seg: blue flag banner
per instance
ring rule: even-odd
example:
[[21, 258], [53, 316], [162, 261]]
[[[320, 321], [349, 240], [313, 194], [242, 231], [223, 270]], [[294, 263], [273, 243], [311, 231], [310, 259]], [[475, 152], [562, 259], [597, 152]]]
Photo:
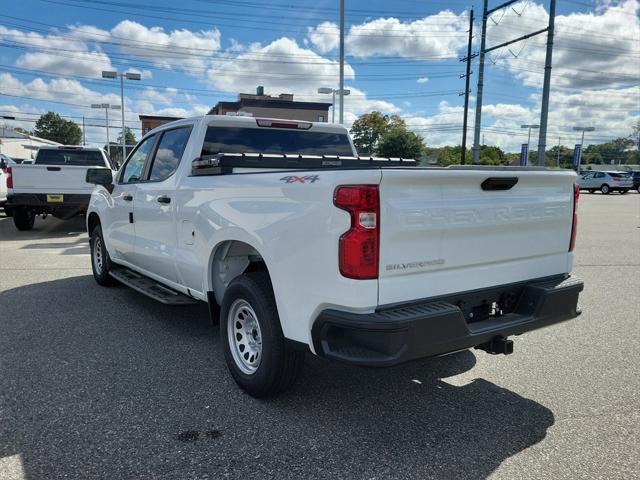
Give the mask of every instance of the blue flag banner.
[[520, 158], [520, 166], [527, 166], [528, 160], [528, 151], [529, 145], [527, 144], [522, 144]]
[[579, 168], [581, 163], [582, 149], [582, 145], [580, 144], [575, 144], [572, 161], [572, 164], [575, 169]]

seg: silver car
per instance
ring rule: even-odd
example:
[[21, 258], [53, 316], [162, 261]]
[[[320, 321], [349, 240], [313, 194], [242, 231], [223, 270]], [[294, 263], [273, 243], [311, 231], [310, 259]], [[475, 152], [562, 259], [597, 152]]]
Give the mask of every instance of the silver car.
[[633, 180], [630, 174], [626, 172], [606, 171], [588, 171], [579, 176], [578, 181], [580, 190], [586, 190], [593, 194], [596, 190], [600, 190], [604, 194], [608, 194], [613, 191], [617, 191], [623, 194], [633, 188]]

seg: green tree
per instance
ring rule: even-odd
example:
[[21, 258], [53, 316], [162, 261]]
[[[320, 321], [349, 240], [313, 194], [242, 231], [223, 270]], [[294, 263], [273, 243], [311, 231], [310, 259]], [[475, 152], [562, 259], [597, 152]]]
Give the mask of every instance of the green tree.
[[39, 118], [35, 125], [34, 134], [39, 137], [67, 145], [77, 145], [81, 143], [82, 137], [82, 130], [75, 122], [64, 119], [54, 112], [48, 112]]
[[[374, 154], [380, 138], [389, 126], [390, 118], [377, 111], [373, 111], [362, 115], [354, 122], [350, 130], [354, 144], [359, 155], [364, 156], [370, 156]], [[399, 117], [393, 115], [392, 119], [395, 117], [404, 123]], [[391, 120], [393, 121], [397, 123], [397, 120]]]
[[424, 153], [424, 146], [422, 138], [413, 132], [409, 130], [403, 125], [397, 124], [388, 128], [381, 136], [376, 151], [377, 154], [383, 157], [396, 157], [416, 159], [420, 159]]
[[481, 145], [480, 150], [480, 164], [487, 165], [500, 165], [506, 163], [505, 154], [500, 147], [493, 146]]
[[[125, 143], [127, 146], [131, 146], [136, 144], [137, 142], [135, 135], [129, 127], [125, 127]], [[117, 138], [117, 142], [120, 146], [122, 143], [122, 133], [121, 131]]]

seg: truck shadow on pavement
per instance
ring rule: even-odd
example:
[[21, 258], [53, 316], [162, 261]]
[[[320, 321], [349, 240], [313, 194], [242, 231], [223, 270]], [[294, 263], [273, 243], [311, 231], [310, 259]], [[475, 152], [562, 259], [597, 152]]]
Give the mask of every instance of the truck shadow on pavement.
[[227, 372], [222, 356], [217, 330], [210, 325], [205, 306], [167, 308], [124, 287], [100, 288], [89, 275], [24, 286], [0, 292], [0, 479], [3, 458], [19, 456], [25, 478], [281, 478], [417, 478], [487, 478], [503, 461], [541, 441], [555, 418], [548, 408], [481, 378], [457, 387], [444, 380], [474, 368], [476, 356], [471, 351], [382, 370], [351, 367], [309, 357], [301, 379], [291, 391], [270, 400], [255, 400], [239, 390]]

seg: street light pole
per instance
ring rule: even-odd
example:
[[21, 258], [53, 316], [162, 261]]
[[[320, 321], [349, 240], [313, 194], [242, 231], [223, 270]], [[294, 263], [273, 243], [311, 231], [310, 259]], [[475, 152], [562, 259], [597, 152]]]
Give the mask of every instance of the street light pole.
[[580, 131], [582, 132], [581, 136], [580, 149], [579, 155], [580, 157], [578, 163], [578, 169], [580, 167], [584, 141], [585, 132], [588, 131], [594, 131], [595, 127], [591, 126], [587, 127], [583, 126], [574, 126], [573, 129], [575, 131]]
[[336, 98], [335, 93], [336, 93], [335, 89], [332, 89], [332, 123], [335, 123], [335, 100]]
[[343, 125], [344, 115], [344, 47], [344, 0], [340, 0], [340, 43], [339, 41], [340, 49], [339, 84], [340, 107], [339, 112], [339, 123]]
[[[527, 153], [527, 157], [530, 150], [530, 146], [531, 130], [539, 128], [540, 126], [536, 124], [524, 124], [520, 126], [522, 127], [520, 128], [524, 128], [528, 129]], [[527, 159], [527, 164], [528, 162], [528, 157]]]
[[107, 103], [100, 104], [92, 104], [90, 108], [97, 108], [105, 110], [105, 114], [106, 122], [105, 121], [106, 133], [107, 142], [106, 144], [107, 148], [107, 152], [109, 156], [111, 155], [110, 148], [109, 122], [109, 117], [108, 113], [109, 109], [115, 109], [113, 110], [121, 109], [121, 105], [111, 105]]
[[125, 120], [124, 97], [124, 75], [120, 74], [121, 98], [121, 104], [123, 108], [121, 110], [122, 132], [122, 162], [123, 165], [126, 158], [126, 139]]
[[115, 71], [102, 71], [102, 78], [109, 79], [113, 79], [120, 78], [121, 94], [121, 103], [122, 113], [121, 117], [122, 125], [122, 161], [124, 162], [126, 155], [126, 139], [125, 116], [124, 91], [124, 79], [133, 80], [141, 80], [141, 75], [137, 73], [129, 72], [119, 73]]

